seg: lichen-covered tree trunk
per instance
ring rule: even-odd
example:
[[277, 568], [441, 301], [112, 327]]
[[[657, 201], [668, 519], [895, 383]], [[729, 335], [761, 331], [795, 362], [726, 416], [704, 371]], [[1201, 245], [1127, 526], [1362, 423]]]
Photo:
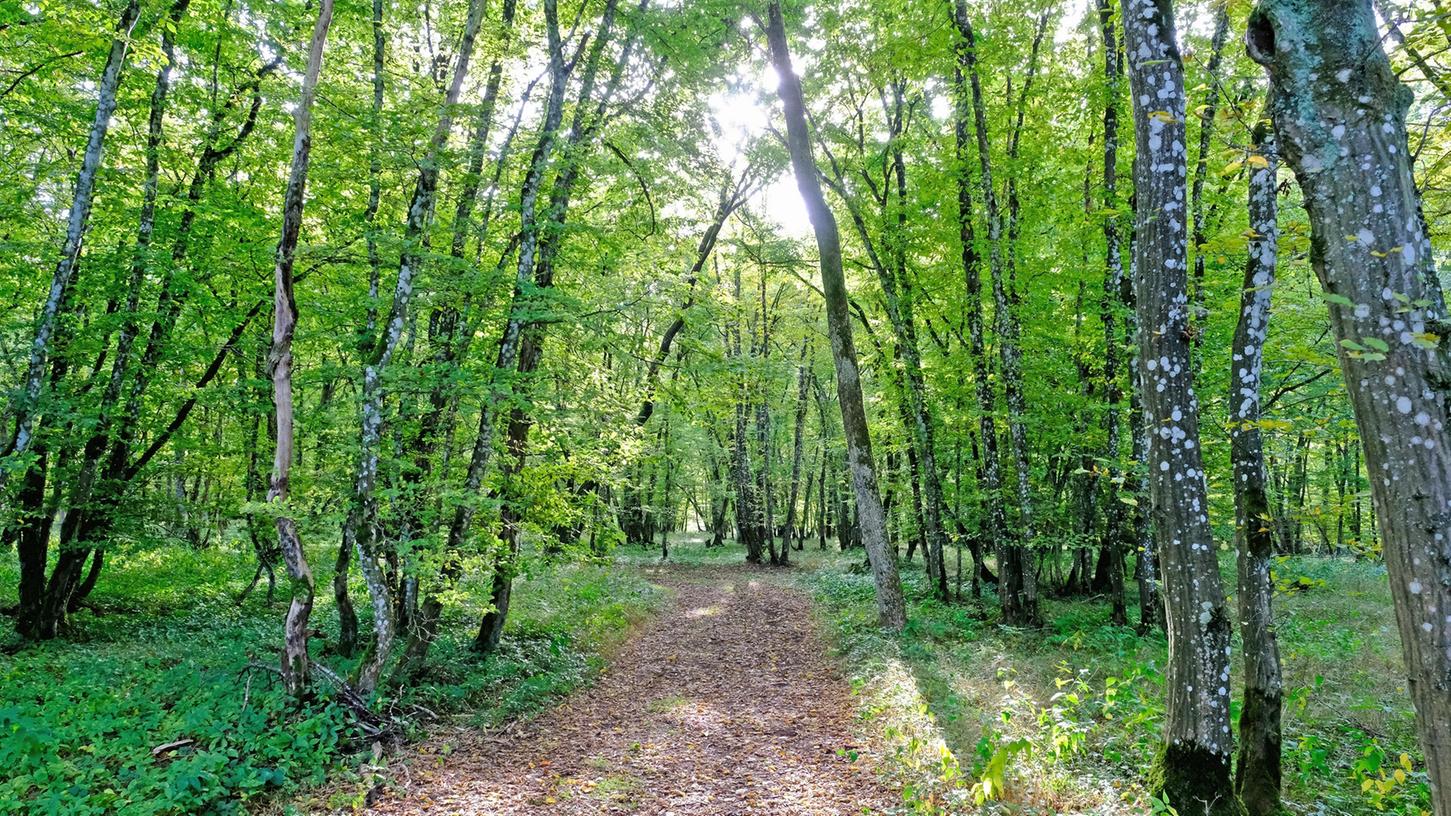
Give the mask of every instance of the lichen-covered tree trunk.
[[1187, 279], [1185, 104], [1182, 61], [1177, 45], [1171, 0], [1128, 0], [1123, 14], [1136, 140], [1134, 174], [1137, 199], [1134, 272], [1144, 424], [1150, 430], [1147, 460], [1151, 511], [1162, 556], [1169, 645], [1164, 753], [1157, 766], [1153, 785], [1182, 813], [1235, 814], [1240, 810], [1229, 779], [1233, 740], [1230, 730], [1230, 627], [1208, 515], [1208, 499], [1198, 432], [1198, 402], [1194, 392]]
[[105, 141], [117, 103], [117, 92], [129, 47], [131, 33], [139, 16], [139, 0], [130, 0], [119, 18], [99, 83], [97, 103], [71, 201], [60, 255], [31, 340], [23, 387], [11, 407], [17, 427], [5, 450], [0, 452], [0, 465], [20, 461], [22, 467], [0, 467], [0, 499], [9, 498], [8, 483], [12, 469], [18, 476], [19, 489], [12, 507], [23, 508], [17, 539], [21, 570], [17, 630], [24, 637], [53, 637], [55, 627], [44, 620], [47, 591], [45, 573], [49, 540], [49, 515], [40, 511], [45, 493], [47, 453], [43, 442], [36, 444], [37, 424], [43, 411], [42, 395], [56, 350], [57, 335], [89, 225]]
[[[562, 243], [564, 227], [586, 147], [592, 143], [619, 88], [638, 38], [634, 31], [624, 42], [597, 97], [596, 89], [607, 46], [612, 42], [618, 7], [617, 0], [605, 0], [597, 32], [586, 56], [568, 135], [561, 146], [559, 164], [546, 207], [535, 225], [537, 234], [536, 254], [527, 261], [521, 252], [518, 281], [525, 280], [525, 271], [531, 268], [534, 290], [546, 294], [554, 285], [555, 262]], [[507, 496], [501, 514], [499, 538], [503, 547], [494, 560], [490, 611], [483, 616], [473, 647], [478, 652], [489, 653], [498, 647], [509, 610], [523, 517]], [[510, 411], [506, 445], [510, 453], [501, 470], [506, 491], [518, 480], [527, 459], [528, 438], [534, 419], [517, 401]], [[518, 382], [525, 385], [542, 360], [547, 323], [536, 319], [523, 327], [517, 368]], [[556, 9], [550, 12], [551, 72], [555, 69], [559, 43]], [[643, 13], [650, 0], [641, 0], [635, 10]]]
[[307, 626], [312, 609], [315, 590], [314, 580], [293, 519], [287, 509], [290, 470], [294, 454], [294, 423], [292, 385], [292, 340], [298, 316], [293, 290], [293, 266], [302, 220], [311, 147], [311, 115], [326, 39], [333, 15], [333, 0], [320, 0], [318, 17], [312, 34], [300, 97], [294, 110], [295, 135], [290, 170], [283, 202], [283, 222], [274, 271], [274, 324], [269, 363], [272, 378], [276, 423], [274, 462], [266, 501], [276, 507], [276, 522], [280, 547], [290, 580], [290, 604], [285, 623], [282, 672], [287, 693], [298, 698], [308, 693], [310, 664], [307, 646]]
[[1250, 18], [1246, 38], [1249, 55], [1268, 69], [1271, 81], [1270, 109], [1281, 154], [1297, 175], [1311, 226], [1311, 263], [1326, 292], [1343, 374], [1362, 441], [1417, 721], [1437, 816], [1451, 815], [1451, 426], [1451, 328], [1412, 172], [1405, 121], [1411, 93], [1396, 77], [1386, 57], [1369, 0], [1329, 0], [1316, 4], [1263, 0]]
[[1235, 786], [1250, 816], [1274, 816], [1280, 812], [1282, 679], [1271, 604], [1274, 588], [1269, 574], [1274, 555], [1273, 527], [1269, 516], [1265, 466], [1259, 422], [1263, 357], [1275, 277], [1278, 233], [1276, 191], [1277, 158], [1271, 132], [1262, 121], [1254, 130], [1256, 145], [1251, 155], [1248, 200], [1250, 239], [1241, 296], [1239, 319], [1232, 346], [1229, 396], [1232, 473], [1236, 503], [1236, 534], [1238, 553], [1238, 605], [1245, 663], [1245, 692], [1240, 718], [1240, 745]]
[[880, 622], [887, 629], [895, 631], [905, 626], [905, 609], [896, 561], [887, 543], [884, 514], [879, 495], [850, 319], [838, 227], [822, 193], [813, 156], [800, 80], [793, 70], [779, 0], [772, 0], [768, 9], [767, 36], [771, 60], [780, 79], [777, 90], [783, 105], [792, 167], [817, 241], [829, 333], [837, 377], [838, 398], [848, 450], [848, 465], [857, 503], [857, 516], [873, 574]]
[[362, 418], [359, 455], [351, 503], [343, 531], [342, 547], [353, 549], [368, 588], [373, 614], [374, 640], [357, 674], [357, 691], [366, 695], [374, 689], [383, 667], [391, 654], [395, 632], [392, 593], [379, 563], [375, 493], [385, 393], [382, 379], [404, 335], [417, 275], [423, 263], [423, 239], [434, 213], [440, 169], [440, 155], [452, 130], [453, 118], [468, 70], [483, 15], [484, 0], [471, 0], [452, 76], [427, 152], [421, 161], [405, 225], [399, 269], [388, 317], [363, 369]]
[[[77, 268], [83, 242], [88, 229], [104, 144], [117, 103], [117, 92], [131, 40], [131, 33], [139, 16], [139, 0], [129, 0], [118, 21], [98, 86], [97, 103], [72, 197], [59, 259], [31, 342], [23, 390], [13, 410], [16, 418], [16, 430], [6, 453], [7, 457], [25, 456], [34, 441], [36, 423], [40, 413], [40, 398], [49, 359], [55, 350], [52, 341], [57, 330], [63, 303]], [[0, 491], [6, 484], [0, 480]]]

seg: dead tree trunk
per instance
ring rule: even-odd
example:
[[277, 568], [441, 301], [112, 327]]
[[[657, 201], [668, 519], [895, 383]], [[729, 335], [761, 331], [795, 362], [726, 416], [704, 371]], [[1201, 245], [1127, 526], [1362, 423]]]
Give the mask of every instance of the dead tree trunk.
[[1339, 0], [1309, 5], [1278, 0], [1263, 0], [1250, 18], [1246, 38], [1250, 56], [1269, 70], [1276, 141], [1301, 186], [1311, 226], [1311, 263], [1327, 294], [1340, 362], [1362, 441], [1420, 735], [1437, 816], [1451, 816], [1451, 509], [1451, 329], [1414, 180], [1404, 118], [1412, 95], [1396, 78], [1384, 52], [1369, 0]]
[[828, 324], [837, 376], [838, 396], [848, 448], [848, 461], [857, 502], [858, 520], [875, 580], [878, 611], [882, 626], [895, 632], [905, 626], [905, 610], [896, 562], [887, 542], [884, 515], [878, 490], [851, 326], [837, 223], [822, 194], [808, 131], [800, 78], [793, 72], [779, 0], [771, 0], [768, 11], [767, 37], [771, 58], [780, 79], [778, 91], [785, 112], [788, 146], [794, 173], [817, 240]]
[[1181, 813], [1236, 814], [1240, 811], [1230, 781], [1230, 628], [1208, 516], [1207, 492], [1198, 432], [1198, 402], [1194, 393], [1187, 280], [1185, 105], [1182, 62], [1176, 40], [1171, 0], [1128, 0], [1123, 13], [1137, 145], [1134, 169], [1136, 197], [1135, 281], [1144, 425], [1151, 430], [1147, 460], [1152, 514], [1163, 559], [1170, 657], [1167, 674], [1166, 744], [1153, 783]]

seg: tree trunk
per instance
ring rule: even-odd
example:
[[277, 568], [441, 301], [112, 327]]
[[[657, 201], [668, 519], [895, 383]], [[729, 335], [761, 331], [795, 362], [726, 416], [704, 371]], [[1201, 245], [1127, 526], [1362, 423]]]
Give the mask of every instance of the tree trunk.
[[[811, 350], [809, 339], [802, 341], [801, 361], [798, 366], [798, 376], [797, 403], [795, 415], [793, 442], [792, 467], [787, 504], [785, 526], [785, 537], [782, 544], [783, 554], [792, 548], [793, 539], [798, 537], [796, 528], [797, 520], [797, 502], [799, 494], [804, 446], [804, 434], [808, 400], [809, 380], [811, 375], [809, 363]], [[808, 504], [810, 499], [810, 485], [809, 479], [805, 497]]]
[[[7, 457], [24, 456], [34, 443], [36, 424], [40, 410], [39, 401], [49, 359], [55, 350], [52, 341], [57, 329], [62, 307], [78, 265], [82, 246], [89, 224], [97, 177], [101, 164], [104, 143], [117, 102], [117, 92], [133, 29], [139, 16], [139, 0], [130, 0], [117, 23], [98, 88], [98, 101], [74, 190], [59, 260], [53, 275], [47, 298], [39, 316], [31, 343], [23, 391], [14, 407], [16, 430], [11, 443], [5, 453]], [[29, 468], [22, 468], [23, 483]], [[0, 480], [0, 493], [6, 485]]]
[[1198, 432], [1198, 405], [1193, 388], [1186, 266], [1187, 250], [1184, 197], [1186, 180], [1183, 73], [1170, 0], [1128, 0], [1123, 14], [1136, 132], [1135, 181], [1136, 199], [1135, 280], [1144, 425], [1151, 430], [1147, 462], [1152, 514], [1164, 565], [1169, 653], [1165, 748], [1156, 768], [1153, 787], [1182, 812], [1236, 815], [1240, 810], [1230, 782], [1230, 760], [1233, 745], [1229, 719], [1230, 628], [1208, 516], [1208, 499]]
[[1111, 611], [1111, 621], [1117, 625], [1127, 625], [1124, 579], [1124, 550], [1133, 539], [1131, 524], [1120, 493], [1128, 485], [1125, 475], [1118, 465], [1121, 452], [1121, 423], [1119, 413], [1122, 395], [1119, 359], [1121, 338], [1117, 326], [1124, 275], [1117, 209], [1118, 115], [1122, 92], [1123, 52], [1116, 30], [1111, 0], [1099, 0], [1098, 11], [1103, 49], [1106, 101], [1103, 119], [1104, 133], [1102, 179], [1103, 230], [1106, 248], [1104, 281], [1100, 312], [1104, 333], [1105, 352], [1103, 372], [1106, 408], [1103, 421], [1106, 432], [1105, 458], [1109, 465], [1108, 479], [1104, 480], [1106, 520], [1101, 547], [1109, 559]]
[[1204, 188], [1208, 173], [1208, 162], [1214, 128], [1220, 100], [1220, 68], [1229, 29], [1229, 2], [1213, 2], [1214, 23], [1209, 56], [1204, 68], [1209, 80], [1203, 105], [1196, 110], [1200, 123], [1196, 161], [1191, 187], [1190, 203], [1192, 224], [1191, 246], [1194, 258], [1194, 266], [1191, 284], [1192, 318], [1196, 376], [1201, 369], [1198, 353], [1207, 329], [1208, 313], [1205, 303], [1204, 287], [1207, 232], [1206, 226]]
[[311, 145], [311, 114], [326, 38], [333, 14], [333, 0], [320, 0], [319, 13], [313, 32], [299, 100], [294, 110], [295, 133], [292, 160], [283, 206], [283, 224], [274, 273], [274, 325], [269, 362], [272, 378], [277, 431], [273, 469], [266, 501], [277, 508], [276, 522], [279, 543], [290, 579], [290, 606], [286, 619], [282, 667], [285, 689], [293, 697], [304, 697], [309, 691], [310, 666], [307, 645], [307, 629], [315, 592], [314, 579], [291, 516], [287, 509], [289, 478], [294, 450], [292, 375], [292, 340], [298, 316], [293, 290], [293, 263], [302, 221]]
[[1272, 87], [1270, 107], [1278, 145], [1301, 185], [1311, 226], [1311, 263], [1327, 294], [1343, 373], [1359, 429], [1403, 647], [1410, 689], [1437, 816], [1451, 816], [1451, 559], [1451, 347], [1451, 329], [1412, 172], [1405, 120], [1412, 93], [1399, 83], [1385, 55], [1369, 0], [1337, 0], [1313, 5], [1263, 0], [1250, 18], [1246, 39], [1250, 56], [1269, 69]]
[[973, 222], [972, 181], [969, 159], [970, 145], [971, 99], [967, 84], [967, 74], [971, 67], [968, 50], [961, 41], [958, 46], [954, 76], [955, 111], [954, 116], [956, 175], [959, 231], [966, 296], [966, 316], [969, 332], [969, 351], [974, 363], [974, 382], [978, 400], [980, 450], [979, 489], [982, 503], [978, 530], [974, 540], [974, 559], [979, 569], [985, 569], [980, 555], [984, 541], [1002, 547], [1008, 535], [1003, 505], [996, 419], [996, 396], [991, 377], [991, 360], [986, 352], [980, 262]]
[[[99, 85], [97, 105], [74, 189], [60, 255], [31, 341], [23, 389], [10, 409], [15, 415], [16, 431], [0, 457], [0, 465], [17, 459], [24, 464], [14, 470], [19, 473], [16, 507], [25, 508], [17, 538], [21, 567], [20, 608], [15, 624], [23, 637], [54, 638], [56, 627], [43, 609], [56, 604], [46, 602], [45, 573], [50, 533], [47, 515], [35, 511], [43, 505], [48, 461], [44, 443], [36, 444], [37, 426], [42, 411], [41, 396], [56, 348], [60, 321], [73, 282], [90, 218], [105, 141], [117, 103], [117, 94], [132, 32], [139, 16], [139, 0], [130, 0], [117, 23]], [[0, 467], [0, 500], [6, 496], [11, 468]], [[70, 596], [59, 603], [62, 611]], [[57, 570], [65, 565], [58, 560]]]
[[887, 544], [884, 514], [880, 500], [848, 308], [848, 301], [837, 222], [826, 204], [818, 179], [808, 131], [800, 78], [793, 72], [779, 0], [771, 0], [768, 11], [767, 37], [772, 61], [780, 79], [777, 90], [783, 105], [787, 127], [787, 141], [794, 173], [817, 241], [828, 325], [837, 377], [838, 397], [848, 449], [848, 461], [863, 539], [874, 576], [879, 619], [884, 628], [895, 632], [905, 626], [905, 609], [896, 561]]
[[1236, 536], [1238, 548], [1238, 602], [1245, 663], [1245, 693], [1240, 718], [1241, 743], [1235, 785], [1249, 816], [1274, 816], [1280, 812], [1282, 680], [1271, 604], [1274, 588], [1270, 576], [1274, 545], [1266, 488], [1265, 464], [1259, 424], [1263, 354], [1274, 284], [1277, 249], [1276, 152], [1269, 130], [1262, 122], [1254, 130], [1256, 146], [1251, 156], [1248, 204], [1251, 236], [1242, 290], [1239, 322], [1233, 339], [1229, 397], [1231, 450], [1236, 503]]
[[958, 56], [960, 67], [969, 80], [983, 195], [989, 232], [989, 256], [995, 308], [995, 325], [1005, 397], [1009, 411], [1009, 435], [1017, 476], [1016, 484], [1019, 509], [1018, 529], [1009, 534], [1005, 530], [999, 541], [999, 592], [1005, 622], [1010, 625], [1036, 626], [1041, 624], [1034, 567], [1025, 543], [1031, 543], [1035, 537], [1027, 435], [1023, 419], [1026, 407], [1023, 395], [1017, 320], [1006, 288], [1003, 253], [1003, 226], [992, 178], [990, 147], [985, 109], [977, 65], [975, 36], [968, 17], [966, 0], [956, 0], [954, 20], [960, 36]]
[[[535, 291], [546, 292], [553, 286], [554, 259], [558, 251], [574, 185], [578, 178], [581, 146], [594, 136], [617, 89], [635, 43], [633, 36], [625, 44], [597, 101], [594, 96], [597, 74], [606, 45], [611, 41], [617, 10], [617, 0], [606, 0], [598, 31], [586, 57], [571, 125], [561, 151], [562, 157], [543, 218], [530, 232], [537, 231], [535, 252], [520, 254], [518, 281], [523, 282], [531, 269]], [[504, 551], [495, 559], [492, 592], [492, 609], [483, 617], [473, 649], [486, 654], [498, 647], [509, 609], [520, 541], [522, 517], [506, 497], [500, 520], [500, 537]], [[503, 468], [505, 490], [519, 477], [526, 460], [529, 434], [534, 420], [517, 404], [510, 412], [507, 445], [510, 455]], [[531, 322], [523, 331], [516, 371], [521, 381], [527, 382], [542, 358], [545, 327], [543, 323]], [[558, 33], [557, 6], [554, 0], [545, 0], [551, 49], [551, 73], [563, 84], [562, 47]], [[643, 0], [638, 8], [643, 10], [649, 0]], [[536, 157], [549, 155], [536, 151]]]

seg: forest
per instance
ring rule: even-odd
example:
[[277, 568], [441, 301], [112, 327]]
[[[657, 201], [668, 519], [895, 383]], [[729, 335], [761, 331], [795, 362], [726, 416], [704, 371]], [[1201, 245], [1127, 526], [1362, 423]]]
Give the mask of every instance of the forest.
[[0, 772], [0, 814], [1151, 814], [1167, 816], [1451, 816], [1451, 330], [1441, 281], [1451, 276], [1451, 8], [1432, 0], [17, 0], [0, 4]]

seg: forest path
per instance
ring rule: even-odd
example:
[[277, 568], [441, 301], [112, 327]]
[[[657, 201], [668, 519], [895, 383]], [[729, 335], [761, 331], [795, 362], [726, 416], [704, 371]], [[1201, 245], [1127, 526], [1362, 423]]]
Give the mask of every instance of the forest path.
[[539, 717], [462, 743], [435, 768], [413, 769], [411, 782], [394, 790], [370, 812], [380, 814], [456, 814], [502, 816], [517, 814], [650, 814], [657, 816], [768, 814], [825, 816], [883, 812], [898, 799], [857, 755], [852, 736], [853, 709], [848, 686], [827, 658], [812, 621], [810, 600], [800, 591], [774, 583], [761, 568], [665, 565], [644, 570], [650, 579], [672, 590], [672, 600], [614, 656], [600, 680]]

